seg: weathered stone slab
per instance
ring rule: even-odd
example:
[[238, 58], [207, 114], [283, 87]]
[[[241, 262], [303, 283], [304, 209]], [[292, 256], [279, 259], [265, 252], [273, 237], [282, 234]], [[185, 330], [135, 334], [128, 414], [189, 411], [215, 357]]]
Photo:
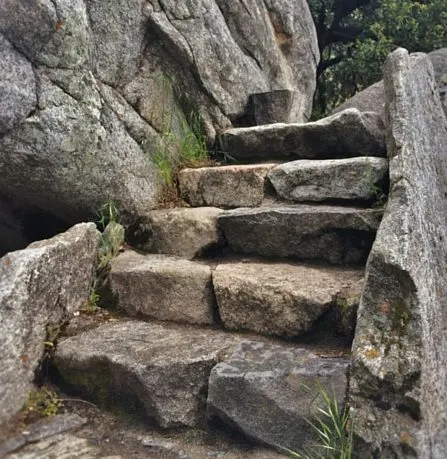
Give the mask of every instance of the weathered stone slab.
[[[385, 86], [388, 124], [387, 141], [390, 160], [390, 194], [387, 208], [368, 261], [364, 294], [360, 304], [353, 350], [353, 365], [351, 383], [351, 393], [356, 415], [354, 426], [357, 433], [376, 454], [386, 451], [396, 457], [444, 458], [447, 454], [447, 338], [445, 334], [447, 286], [445, 279], [447, 268], [447, 124], [436, 89], [433, 70], [428, 57], [422, 54], [408, 55], [407, 50], [399, 49], [389, 56], [385, 65]], [[371, 405], [376, 415], [370, 420]]]
[[320, 267], [283, 263], [254, 262], [246, 263], [239, 262], [219, 265], [213, 272], [213, 282], [221, 319], [226, 327], [232, 329], [245, 329], [268, 335], [277, 335], [287, 337], [297, 336], [309, 330], [318, 318], [326, 311], [338, 303], [345, 302], [348, 297], [355, 297], [359, 300], [361, 292], [361, 281], [363, 277], [363, 270]]
[[142, 255], [129, 251], [120, 255], [111, 262], [111, 270], [109, 276], [111, 289], [117, 303], [117, 307], [128, 315], [144, 317], [181, 323], [200, 324], [210, 324], [214, 322], [215, 302], [211, 278], [211, 270], [208, 266], [171, 256], [157, 255]]
[[0, 374], [0, 424], [7, 422], [10, 417], [20, 410], [26, 400], [37, 369], [43, 356], [47, 325], [57, 328], [75, 312], [86, 303], [89, 296], [100, 235], [93, 223], [76, 225], [66, 232], [51, 239], [33, 243], [26, 249], [6, 254], [0, 261], [0, 344], [2, 351], [0, 362], [2, 370]]
[[297, 451], [301, 451], [315, 440], [313, 432], [307, 421], [316, 414], [321, 402], [318, 396], [319, 390], [323, 387], [332, 392], [339, 402], [343, 403], [347, 387], [346, 373], [348, 368], [348, 360], [333, 358], [321, 358], [306, 350], [250, 341], [242, 341], [238, 346], [231, 357], [213, 368], [210, 378], [208, 398], [208, 411], [211, 416], [217, 416], [231, 425], [238, 428], [248, 436], [274, 446], [281, 446]]
[[195, 207], [202, 206], [212, 206], [225, 208], [246, 207], [254, 207], [260, 205], [264, 197], [265, 176], [270, 169], [276, 165], [274, 162], [269, 164], [249, 165], [235, 165], [216, 167], [206, 167], [194, 169], [183, 169], [178, 175], [180, 191], [182, 196], [190, 205]]
[[221, 150], [238, 159], [248, 161], [256, 161], [282, 159], [314, 159], [341, 158], [363, 156], [386, 156], [384, 124], [378, 114], [372, 112], [362, 113], [355, 109], [349, 109], [318, 121], [304, 124], [276, 124], [227, 130], [218, 137]]
[[218, 227], [217, 218], [224, 210], [213, 207], [204, 207], [200, 208], [180, 208], [157, 210], [152, 211], [144, 218], [130, 228], [127, 236], [133, 246], [147, 253], [168, 254], [190, 259], [201, 254], [205, 251], [222, 245], [223, 241]]
[[219, 217], [219, 223], [228, 244], [234, 252], [272, 257], [288, 257], [306, 260], [319, 259], [335, 264], [364, 262], [367, 257], [380, 221], [382, 212], [377, 209], [369, 209], [321, 205], [271, 205], [254, 209], [243, 208], [227, 211]]
[[62, 378], [73, 387], [103, 406], [116, 406], [122, 401], [122, 407], [133, 416], [138, 408], [164, 428], [183, 426], [196, 426], [204, 421], [206, 396], [210, 371], [218, 363], [220, 355], [236, 344], [238, 337], [218, 331], [162, 325], [135, 321], [106, 324], [77, 336], [65, 339], [59, 343], [55, 354], [54, 363]]
[[279, 196], [290, 201], [321, 201], [334, 199], [345, 200], [373, 200], [378, 198], [378, 193], [382, 194], [388, 169], [388, 162], [385, 158], [363, 157], [334, 160], [301, 160], [285, 163], [277, 166], [270, 170], [268, 177]]

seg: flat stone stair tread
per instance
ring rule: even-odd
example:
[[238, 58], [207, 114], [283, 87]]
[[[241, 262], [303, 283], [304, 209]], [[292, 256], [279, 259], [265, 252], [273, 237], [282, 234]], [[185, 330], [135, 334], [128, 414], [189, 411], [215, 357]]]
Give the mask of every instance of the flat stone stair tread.
[[235, 253], [269, 257], [284, 257], [302, 260], [320, 260], [335, 264], [356, 264], [365, 262], [370, 250], [383, 213], [382, 209], [377, 208], [373, 209], [348, 206], [296, 204], [294, 205], [269, 203], [257, 208], [240, 208], [223, 212], [218, 218], [220, 227], [231, 250]]
[[204, 411], [209, 374], [211, 370], [223, 357], [225, 353], [239, 341], [240, 337], [220, 331], [146, 322], [133, 320], [124, 321], [110, 322], [75, 336], [60, 340], [54, 356], [54, 364], [63, 381], [99, 404], [107, 406], [108, 402], [115, 405], [121, 400], [128, 411], [138, 410], [164, 428], [183, 426], [197, 426], [204, 422]]
[[362, 113], [355, 109], [348, 109], [320, 120], [303, 124], [285, 124], [281, 123], [243, 128], [236, 128], [228, 129], [218, 136], [220, 150], [232, 157], [241, 161], [256, 162], [270, 160], [345, 158], [359, 156], [386, 156], [385, 133], [383, 122], [378, 114], [371, 112]]
[[347, 313], [346, 308], [357, 309], [363, 286], [364, 269], [359, 267], [341, 267], [313, 265], [262, 260], [245, 259], [220, 262], [213, 270], [213, 284], [221, 320], [226, 328], [240, 330], [249, 330], [261, 334], [285, 337], [295, 337], [310, 331], [320, 317], [331, 308], [340, 309], [335, 312], [337, 317]]
[[148, 253], [174, 255], [190, 259], [200, 255], [206, 251], [218, 247], [224, 243], [217, 222], [217, 218], [224, 210], [214, 207], [199, 207], [195, 208], [179, 207], [151, 211], [128, 228], [128, 240], [131, 245], [141, 251]]
[[356, 200], [363, 200], [372, 201], [380, 198], [379, 193], [383, 194], [386, 183], [386, 176], [388, 172], [388, 162], [387, 158], [369, 157], [354, 157], [356, 158], [316, 160], [300, 160], [284, 163], [276, 166], [270, 170], [267, 177], [277, 193], [281, 198], [292, 201]]
[[133, 251], [126, 251], [111, 261], [109, 277], [110, 288], [116, 302], [116, 308], [130, 316], [142, 317], [181, 323], [200, 324], [212, 324], [215, 320], [215, 300], [212, 283], [212, 275], [210, 267], [174, 256], [154, 254], [141, 255]]
[[309, 425], [309, 421], [314, 421], [315, 415], [319, 416], [318, 408], [328, 409], [322, 401], [320, 392], [322, 388], [336, 399], [341, 410], [346, 396], [349, 360], [341, 358], [322, 358], [305, 349], [281, 346], [269, 343], [254, 341], [241, 341], [230, 356], [212, 369], [209, 382], [208, 399], [208, 412], [210, 416], [216, 416], [245, 433], [248, 437], [276, 447], [280, 446], [301, 452], [311, 445], [318, 443], [315, 432]]
[[232, 165], [213, 167], [206, 167], [191, 169], [182, 169], [178, 175], [180, 192], [182, 196], [190, 205], [195, 207], [202, 206], [213, 206], [222, 208], [251, 207], [257, 206], [261, 204], [264, 196], [265, 177], [269, 170], [279, 163], [274, 162], [251, 165]]
[[[275, 352], [305, 355], [322, 362], [342, 362], [343, 366], [349, 359], [336, 357], [320, 357], [308, 350], [291, 343], [272, 343], [268, 340], [251, 340], [244, 335], [205, 328], [129, 320], [114, 320], [74, 336], [60, 339], [52, 363], [65, 390], [74, 391], [101, 406], [112, 406], [125, 410], [132, 415], [144, 416], [163, 428], [204, 426], [206, 419], [206, 401], [210, 373], [218, 363], [226, 361], [245, 342], [252, 342], [259, 346], [272, 346]], [[278, 361], [278, 374], [287, 375], [287, 365], [302, 364], [301, 359], [285, 364]]]

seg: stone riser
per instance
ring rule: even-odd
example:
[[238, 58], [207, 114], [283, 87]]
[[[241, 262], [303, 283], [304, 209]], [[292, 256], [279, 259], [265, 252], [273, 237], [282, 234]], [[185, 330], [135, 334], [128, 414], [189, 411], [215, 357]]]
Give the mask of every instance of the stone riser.
[[299, 160], [281, 164], [273, 163], [211, 167], [206, 167], [195, 169], [184, 169], [179, 174], [180, 194], [187, 203], [193, 207], [210, 206], [222, 208], [253, 207], [259, 206], [267, 199], [273, 198], [293, 202], [313, 202], [330, 201], [371, 203], [382, 200], [386, 193], [388, 165], [387, 159], [374, 157], [357, 157], [345, 159], [311, 160]]
[[[348, 360], [344, 358], [320, 357], [308, 350], [289, 345], [280, 345], [257, 341], [249, 341], [240, 336], [217, 331], [133, 321], [121, 321], [105, 324], [76, 336], [60, 340], [54, 356], [53, 364], [58, 374], [58, 382], [106, 408], [115, 407], [121, 401], [120, 407], [133, 417], [137, 412], [164, 428], [205, 426], [208, 419], [215, 416], [244, 432], [248, 436], [274, 446], [282, 446], [299, 450], [315, 439], [305, 420], [317, 413], [319, 388], [326, 387], [342, 404], [346, 393]], [[265, 409], [270, 413], [266, 418]]]
[[230, 330], [247, 330], [266, 335], [290, 338], [309, 333], [324, 314], [330, 312], [339, 333], [349, 339], [354, 327], [356, 309], [361, 295], [363, 274], [363, 269], [311, 266], [287, 263], [247, 260], [227, 260], [213, 267], [201, 262], [193, 262], [174, 257], [159, 255], [142, 255], [126, 251], [111, 263], [110, 286], [118, 309], [130, 316], [181, 323], [204, 325], [221, 325]]

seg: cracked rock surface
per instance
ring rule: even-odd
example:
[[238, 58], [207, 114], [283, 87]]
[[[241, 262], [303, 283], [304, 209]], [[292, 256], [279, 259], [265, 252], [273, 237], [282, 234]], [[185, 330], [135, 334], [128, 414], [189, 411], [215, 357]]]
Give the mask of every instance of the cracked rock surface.
[[[152, 160], [164, 132], [181, 124], [191, 110], [201, 117], [209, 142], [213, 141], [216, 129], [231, 127], [232, 122], [244, 117], [249, 94], [287, 89], [295, 92], [293, 112], [297, 122], [305, 120], [310, 112], [315, 82], [315, 70], [319, 59], [315, 33], [308, 6], [304, 0], [262, 0], [238, 1], [200, 0], [192, 2], [127, 0], [104, 2], [97, 0], [41, 0], [38, 8], [26, 0], [4, 0], [0, 6], [0, 199], [13, 201], [11, 223], [16, 218], [27, 226], [31, 217], [49, 214], [58, 221], [58, 228], [47, 222], [37, 239], [53, 234], [89, 217], [108, 199], [112, 199], [129, 220], [147, 213], [156, 203], [161, 185], [157, 170]], [[174, 147], [171, 155], [178, 156], [178, 149]]]

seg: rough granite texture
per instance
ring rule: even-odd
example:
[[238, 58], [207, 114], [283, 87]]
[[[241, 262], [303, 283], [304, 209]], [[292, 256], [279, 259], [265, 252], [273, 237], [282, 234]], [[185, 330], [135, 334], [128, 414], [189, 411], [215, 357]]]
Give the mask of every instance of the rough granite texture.
[[76, 225], [66, 232], [51, 239], [33, 243], [26, 249], [9, 253], [0, 259], [0, 345], [2, 349], [0, 361], [2, 370], [0, 374], [0, 424], [7, 422], [11, 416], [20, 410], [26, 400], [44, 352], [44, 343], [47, 331], [46, 326], [51, 326], [54, 330], [85, 304], [89, 296], [100, 235], [93, 223]]
[[382, 120], [377, 113], [369, 112], [362, 113], [353, 108], [344, 111], [318, 121], [302, 124], [284, 124], [280, 123], [262, 126], [229, 129], [220, 134], [218, 138], [220, 149], [228, 155], [241, 161], [256, 162], [269, 160], [318, 159], [329, 159], [362, 156], [386, 156], [385, 139], [385, 130]]
[[211, 270], [208, 266], [171, 256], [159, 255], [142, 255], [129, 251], [121, 254], [111, 262], [111, 269], [109, 277], [111, 291], [115, 298], [117, 308], [129, 315], [181, 323], [200, 324], [210, 324], [214, 323], [215, 301], [211, 278]]
[[213, 368], [210, 378], [208, 397], [208, 411], [210, 416], [216, 416], [231, 426], [235, 427], [256, 440], [275, 446], [280, 446], [299, 451], [316, 441], [314, 432], [307, 422], [318, 413], [318, 408], [322, 406], [318, 393], [323, 387], [336, 397], [341, 406], [344, 402], [347, 386], [348, 360], [333, 358], [320, 358], [307, 350], [251, 341], [242, 341], [230, 357]]
[[288, 257], [303, 260], [317, 259], [327, 261], [333, 264], [362, 263], [366, 260], [380, 222], [382, 211], [378, 209], [370, 209], [323, 205], [270, 205], [253, 209], [243, 208], [226, 211], [219, 217], [219, 223], [229, 247], [236, 253], [250, 254], [271, 257]]
[[349, 159], [305, 160], [299, 160], [278, 165], [269, 171], [268, 178], [277, 193], [280, 197], [290, 201], [356, 200], [364, 200], [373, 201], [385, 192], [384, 187], [387, 180], [388, 162], [386, 158], [366, 157], [347, 158]]
[[275, 166], [275, 162], [256, 165], [235, 165], [216, 167], [206, 167], [194, 169], [183, 169], [178, 176], [181, 195], [190, 205], [195, 207], [202, 206], [212, 206], [224, 208], [249, 207], [259, 206], [264, 199], [265, 177], [268, 171]]
[[447, 123], [436, 88], [433, 69], [428, 57], [423, 54], [408, 55], [406, 50], [398, 49], [389, 56], [385, 64], [385, 88], [387, 104], [387, 141], [390, 160], [390, 193], [387, 207], [367, 264], [365, 290], [360, 304], [355, 338], [353, 346], [353, 362], [351, 382], [351, 397], [355, 410], [354, 429], [370, 449], [383, 457], [411, 457], [440, 459], [447, 457], [447, 353], [446, 318], [447, 284], [445, 280], [447, 265]]
[[[235, 0], [206, 0], [182, 2], [175, 0], [38, 0], [1, 0], [0, 6], [0, 196], [12, 198], [21, 220], [27, 224], [30, 215], [48, 213], [64, 222], [65, 227], [88, 219], [108, 199], [114, 200], [127, 222], [144, 215], [156, 204], [162, 185], [154, 159], [164, 132], [169, 132], [174, 140], [170, 153], [174, 161], [179, 153], [183, 124], [192, 111], [201, 117], [209, 145], [213, 143], [216, 129], [231, 127], [232, 122], [244, 118], [249, 95], [253, 93], [287, 90], [295, 91], [293, 121], [302, 123], [310, 114], [319, 55], [315, 29], [306, 0], [252, 0], [242, 3]], [[47, 234], [55, 234], [60, 230], [47, 221]], [[24, 248], [17, 240], [16, 248]]]
[[224, 211], [214, 207], [201, 207], [199, 208], [177, 208], [157, 210], [153, 210], [129, 228], [128, 239], [132, 246], [146, 253], [165, 254], [179, 256], [183, 258], [191, 259], [207, 251], [221, 246], [224, 242], [218, 226], [218, 218]]
[[213, 280], [220, 316], [225, 327], [231, 329], [244, 329], [263, 334], [290, 337], [297, 336], [309, 331], [319, 317], [330, 308], [343, 303], [349, 298], [356, 297], [358, 302], [361, 293], [363, 269], [345, 269], [272, 262], [257, 262], [246, 263], [241, 262], [221, 264], [213, 272]]
[[186, 426], [193, 427], [204, 423], [205, 417], [205, 406], [209, 375], [211, 370], [238, 341], [236, 336], [213, 330], [181, 327], [134, 321], [105, 324], [95, 329], [59, 342], [54, 359], [54, 363], [62, 378], [74, 388], [103, 406], [112, 404], [116, 409], [117, 405], [134, 417], [138, 412], [153, 419], [163, 428]]

